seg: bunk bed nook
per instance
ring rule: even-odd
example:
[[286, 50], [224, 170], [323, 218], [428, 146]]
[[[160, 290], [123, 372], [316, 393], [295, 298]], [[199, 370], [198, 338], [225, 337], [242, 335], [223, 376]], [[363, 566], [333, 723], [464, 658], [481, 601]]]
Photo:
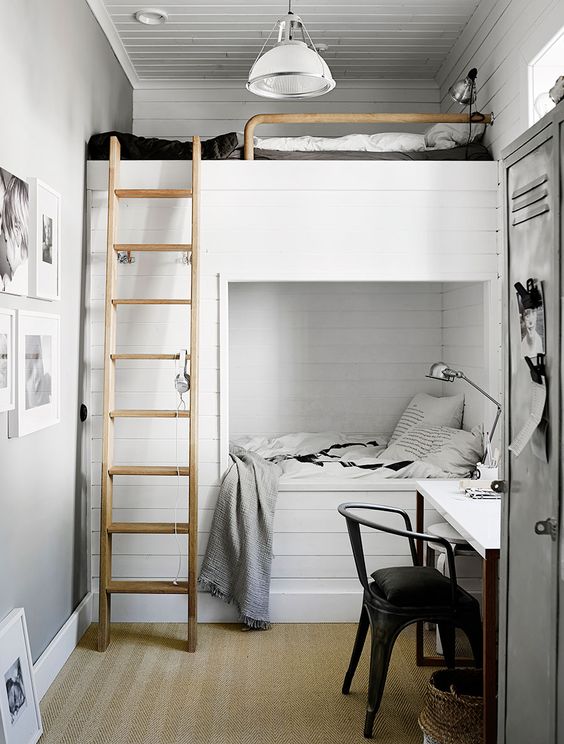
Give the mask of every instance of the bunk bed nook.
[[[227, 466], [229, 435], [293, 433], [310, 429], [390, 435], [411, 397], [420, 391], [437, 397], [461, 392], [462, 382], [449, 385], [425, 379], [430, 363], [443, 359], [463, 370], [499, 398], [500, 292], [497, 231], [497, 164], [488, 159], [465, 160], [462, 146], [461, 160], [415, 161], [403, 158], [374, 161], [330, 159], [320, 162], [285, 152], [285, 162], [204, 159], [201, 164], [200, 278], [199, 561], [205, 552], [221, 480]], [[280, 481], [270, 605], [272, 621], [353, 621], [357, 618], [359, 587], [353, 573], [345, 528], [335, 509], [353, 490], [360, 496], [405, 507], [415, 515], [414, 479], [388, 478], [370, 488], [356, 483]], [[274, 351], [268, 337], [283, 332], [292, 338], [290, 315], [300, 312], [301, 342], [291, 353], [307, 354], [312, 363], [324, 345], [311, 338], [340, 340], [342, 356], [348, 354], [346, 340], [367, 363], [363, 375], [376, 368], [379, 378], [356, 380], [344, 398], [334, 391], [347, 389], [348, 379], [334, 379], [340, 369], [331, 350], [323, 350], [323, 375], [313, 395], [307, 394], [309, 422], [299, 404], [282, 397], [284, 386], [296, 383], [297, 370], [283, 345]], [[103, 296], [107, 174], [107, 162], [89, 161], [88, 171], [91, 213], [92, 388], [95, 401], [101, 390], [102, 347], [99, 310]], [[177, 200], [123, 201], [118, 243], [181, 243], [190, 240], [190, 218]], [[177, 574], [178, 550], [173, 535], [138, 536], [115, 535], [113, 555], [115, 578], [169, 580]], [[125, 362], [116, 369], [116, 407], [176, 408], [174, 363], [163, 360], [149, 363]], [[149, 486], [137, 480], [114, 489], [114, 520], [124, 521], [186, 522], [187, 516], [177, 503], [175, 483], [157, 478]], [[188, 266], [173, 254], [139, 253], [134, 263], [117, 264], [121, 296], [160, 297], [165, 285], [174, 297], [186, 286]], [[134, 316], [126, 307], [117, 326], [127, 352], [144, 352], [155, 343], [167, 349], [185, 348], [186, 326], [173, 306], [154, 306]], [[115, 432], [115, 455], [124, 465], [136, 458], [148, 465], [168, 464], [175, 455], [176, 437], [165, 421], [152, 420], [134, 434], [129, 421], [119, 422]], [[124, 188], [189, 188], [190, 161], [128, 161], [121, 162], [120, 184]], [[113, 620], [180, 621], [187, 619], [185, 597], [118, 595], [113, 598]], [[93, 447], [93, 576], [98, 581], [98, 488], [100, 428], [95, 425]], [[236, 611], [207, 594], [199, 594], [199, 621], [236, 620]], [[466, 427], [491, 418], [486, 404], [465, 385]], [[409, 361], [407, 380], [379, 356], [379, 344], [386, 352]], [[361, 393], [367, 391], [378, 414], [369, 423]], [[401, 327], [402, 320], [417, 315], [417, 331]], [[254, 387], [260, 411], [243, 396]], [[261, 345], [246, 349], [244, 335], [252, 334]], [[181, 549], [181, 570], [186, 571], [186, 552]], [[278, 420], [266, 420], [276, 405]], [[277, 399], [263, 397], [267, 387]], [[93, 419], [102, 414], [99, 403]]]

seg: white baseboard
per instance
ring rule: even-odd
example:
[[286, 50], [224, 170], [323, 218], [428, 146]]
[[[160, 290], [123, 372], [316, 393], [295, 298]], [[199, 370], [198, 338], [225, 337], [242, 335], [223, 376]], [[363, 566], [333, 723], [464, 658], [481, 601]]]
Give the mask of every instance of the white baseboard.
[[[357, 622], [361, 609], [362, 591], [357, 592], [311, 593], [272, 593], [270, 600], [271, 619], [275, 623], [326, 623]], [[187, 598], [173, 595], [115, 595], [112, 599], [112, 622], [187, 622]], [[236, 611], [233, 607], [208, 594], [200, 593], [198, 597], [198, 622], [209, 623], [223, 623], [238, 622]], [[93, 594], [92, 620], [96, 623], [98, 615], [98, 594]]]
[[34, 671], [35, 683], [38, 697], [41, 700], [57, 676], [72, 652], [92, 622], [92, 602], [93, 596], [90, 591], [81, 602], [34, 665]]

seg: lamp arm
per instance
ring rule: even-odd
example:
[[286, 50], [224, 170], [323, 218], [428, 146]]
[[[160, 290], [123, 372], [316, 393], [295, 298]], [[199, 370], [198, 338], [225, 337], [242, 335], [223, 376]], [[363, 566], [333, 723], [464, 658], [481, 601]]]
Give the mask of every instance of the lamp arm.
[[492, 441], [495, 430], [501, 414], [502, 409], [501, 404], [478, 385], [467, 377], [463, 372], [458, 372], [456, 376], [463, 379], [470, 385], [476, 389], [496, 406], [497, 410], [496, 416], [490, 432], [490, 441]]

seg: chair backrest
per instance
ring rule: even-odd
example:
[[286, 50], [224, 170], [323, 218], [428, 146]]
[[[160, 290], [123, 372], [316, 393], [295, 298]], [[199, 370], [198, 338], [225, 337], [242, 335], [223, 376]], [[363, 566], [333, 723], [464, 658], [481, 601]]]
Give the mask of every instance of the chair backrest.
[[[338, 511], [346, 520], [350, 540], [354, 559], [359, 579], [364, 589], [369, 592], [369, 583], [360, 527], [364, 526], [385, 533], [407, 538], [409, 542], [410, 550], [414, 566], [421, 565], [418, 555], [416, 546], [417, 542], [422, 542], [439, 544], [445, 549], [449, 570], [449, 576], [451, 584], [451, 596], [453, 604], [457, 601], [457, 586], [456, 573], [453, 548], [446, 538], [413, 531], [410, 518], [406, 511], [395, 507], [363, 503], [349, 502], [338, 505]], [[397, 514], [403, 518], [405, 529], [395, 528], [372, 521], [352, 512], [365, 510], [375, 512]]]

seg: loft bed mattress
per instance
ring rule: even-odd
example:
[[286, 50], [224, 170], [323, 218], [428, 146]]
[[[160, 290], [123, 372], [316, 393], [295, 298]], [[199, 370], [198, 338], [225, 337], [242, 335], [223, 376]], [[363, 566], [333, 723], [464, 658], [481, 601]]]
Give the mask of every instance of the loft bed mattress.
[[354, 435], [335, 432], [319, 433], [300, 432], [272, 438], [257, 436], [243, 436], [233, 439], [232, 445], [255, 452], [265, 459], [278, 465], [281, 471], [281, 484], [290, 484], [295, 480], [304, 485], [330, 481], [349, 482], [368, 486], [390, 479], [440, 479], [457, 477], [427, 462], [415, 460], [400, 460], [386, 456], [388, 437], [383, 433]]
[[[492, 161], [493, 159], [489, 151], [484, 145], [477, 143], [446, 149], [432, 149], [421, 151], [380, 152], [362, 151], [297, 151], [271, 150], [254, 148], [254, 160], [328, 161], [422, 161], [426, 162], [439, 161]], [[229, 159], [243, 159], [243, 148], [237, 148], [229, 157]]]
[[[254, 160], [331, 160], [354, 161], [396, 161], [400, 160], [415, 161], [489, 161], [493, 159], [486, 147], [476, 142], [446, 149], [425, 148], [396, 150], [334, 149], [311, 150], [254, 148]], [[141, 137], [131, 134], [112, 131], [94, 135], [90, 139], [88, 146], [89, 160], [107, 160], [109, 156], [109, 146], [111, 137], [116, 136], [121, 144], [121, 160], [192, 160], [192, 142]], [[202, 160], [244, 160], [243, 148], [238, 146], [239, 142], [236, 132], [232, 132], [202, 141]], [[402, 141], [396, 137], [389, 146], [400, 146]], [[352, 142], [354, 137], [344, 138]]]

